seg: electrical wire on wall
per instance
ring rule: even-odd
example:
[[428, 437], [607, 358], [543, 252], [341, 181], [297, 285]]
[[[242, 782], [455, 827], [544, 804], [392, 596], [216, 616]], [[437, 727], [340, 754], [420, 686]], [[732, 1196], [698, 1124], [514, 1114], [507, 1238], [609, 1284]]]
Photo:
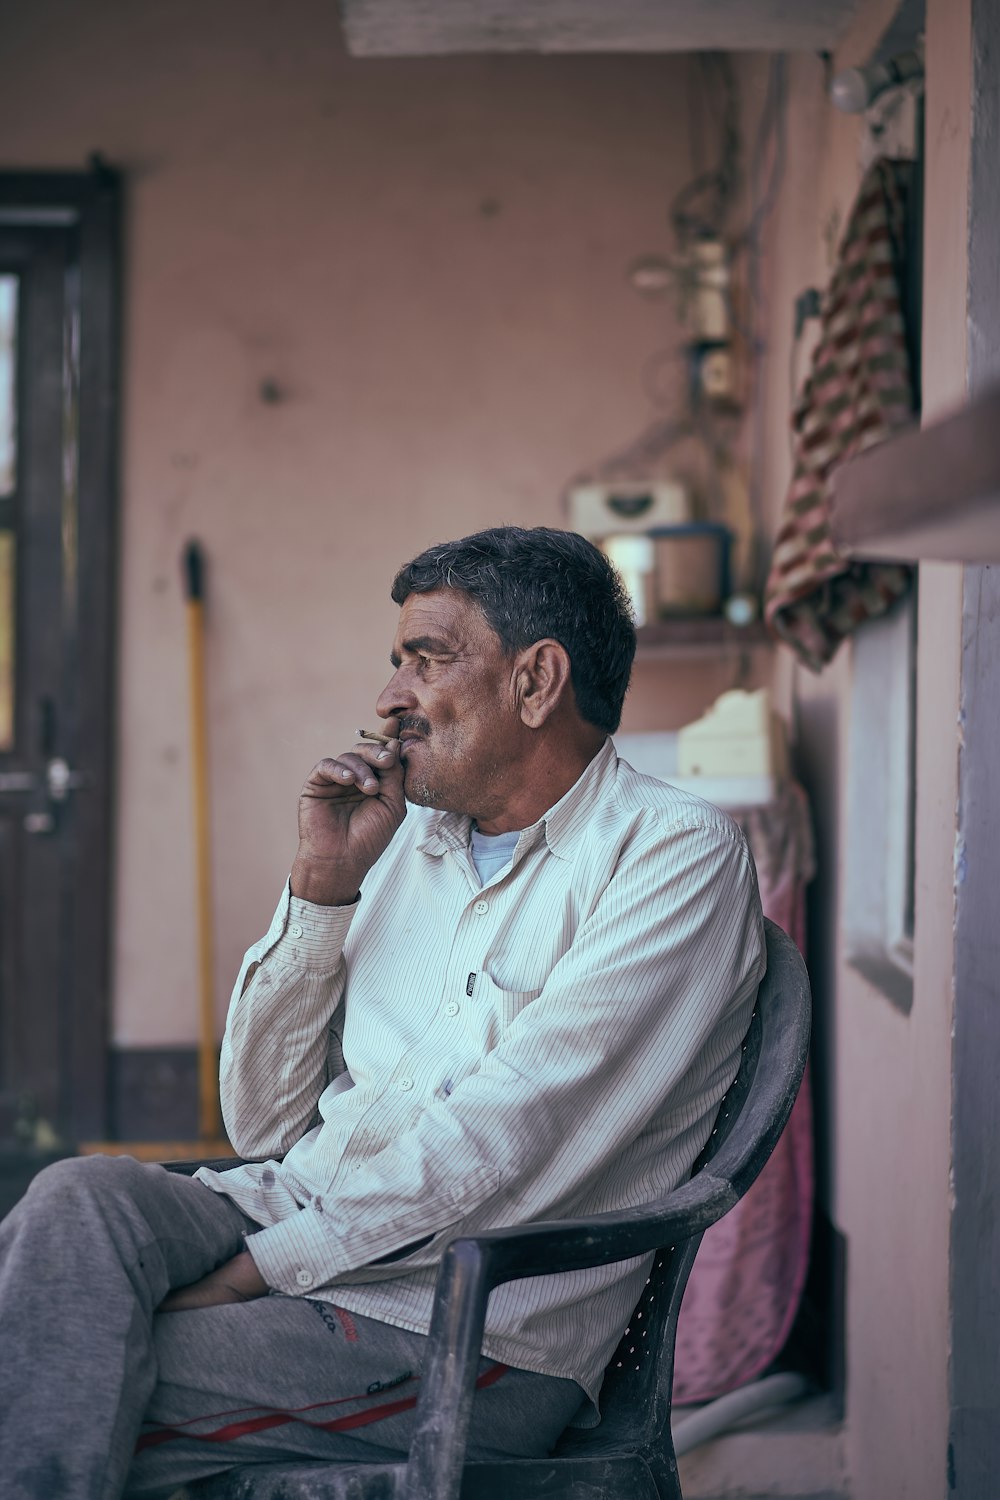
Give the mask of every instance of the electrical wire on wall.
[[[640, 294], [657, 298], [671, 290], [676, 296], [679, 321], [684, 325], [697, 324], [699, 295], [714, 281], [723, 298], [727, 298], [725, 244], [727, 228], [741, 184], [740, 96], [731, 59], [723, 53], [698, 53], [689, 74], [687, 88], [688, 132], [692, 176], [668, 204], [667, 216], [676, 244], [674, 254], [641, 256], [629, 269], [630, 282]], [[643, 391], [652, 405], [660, 410], [676, 403], [663, 389], [662, 372], [680, 357], [675, 345], [657, 349], [646, 362], [642, 374]], [[710, 141], [705, 122], [711, 118], [719, 122]], [[691, 371], [689, 351], [684, 351], [683, 356]], [[714, 164], [705, 166], [711, 155]]]
[[[629, 269], [630, 282], [642, 294], [656, 298], [672, 288], [677, 297], [679, 321], [691, 330], [687, 354], [691, 368], [693, 405], [704, 394], [717, 413], [724, 405], [738, 406], [733, 351], [725, 347], [737, 333], [749, 377], [762, 348], [760, 331], [762, 294], [760, 263], [763, 231], [777, 200], [786, 165], [787, 65], [782, 55], [770, 60], [767, 87], [749, 162], [749, 220], [741, 229], [732, 223], [740, 209], [744, 180], [741, 114], [743, 103], [732, 60], [723, 53], [698, 54], [696, 72], [688, 83], [689, 144], [692, 175], [668, 205], [668, 218], [676, 244], [673, 254], [641, 256]], [[661, 379], [663, 368], [678, 355], [673, 347], [656, 350], [643, 369], [644, 392], [655, 407], [668, 405]], [[712, 142], [707, 139], [706, 120], [718, 121]], [[735, 288], [743, 282], [745, 307]], [[739, 262], [745, 257], [746, 271], [738, 277]], [[717, 316], [720, 305], [727, 315], [723, 325]]]
[[[761, 269], [764, 229], [777, 203], [787, 164], [787, 66], [785, 57], [778, 55], [770, 59], [767, 91], [758, 126], [750, 166], [749, 185], [751, 212], [741, 247], [745, 252], [749, 328], [746, 340], [750, 374], [750, 402], [747, 468], [749, 484], [749, 505], [758, 551], [763, 533], [764, 508], [765, 400], [760, 366], [767, 346], [762, 334], [764, 315]], [[753, 560], [754, 573], [762, 571], [763, 559], [758, 555]]]
[[[762, 448], [763, 404], [759, 365], [764, 351], [761, 262], [764, 231], [777, 201], [786, 166], [787, 65], [782, 55], [770, 59], [766, 89], [745, 174], [742, 119], [746, 113], [733, 60], [723, 54], [700, 54], [690, 76], [687, 102], [692, 176], [673, 197], [667, 211], [676, 249], [670, 256], [645, 256], [629, 272], [634, 286], [646, 295], [661, 295], [670, 287], [677, 297], [678, 319], [688, 335], [682, 353], [686, 362], [690, 421], [710, 455], [726, 495], [724, 509], [743, 538], [743, 581], [754, 593], [760, 576], [759, 548], [763, 517]], [[656, 350], [643, 369], [643, 389], [654, 407], [666, 408], [663, 370], [679, 356], [675, 348]], [[749, 450], [743, 462], [736, 455], [740, 448]]]
[[[761, 521], [760, 427], [763, 418], [758, 365], [763, 350], [761, 253], [764, 230], [778, 197], [785, 168], [787, 87], [785, 59], [772, 58], [748, 164], [745, 159], [745, 105], [739, 84], [743, 72], [729, 55], [705, 52], [694, 57], [686, 82], [690, 175], [665, 206], [672, 243], [670, 250], [638, 257], [627, 270], [633, 289], [649, 299], [673, 299], [682, 336], [654, 352], [641, 371], [643, 390], [657, 417], [631, 441], [576, 475], [564, 494], [573, 527], [636, 554], [636, 577], [650, 566], [651, 551], [641, 538], [657, 538], [657, 555], [668, 553], [665, 532], [673, 528], [679, 553], [682, 531], [700, 536], [704, 555], [718, 555], [720, 586], [693, 611], [722, 613], [733, 625], [747, 625], [759, 614]], [[662, 615], [683, 610], [659, 578], [654, 606]], [[647, 612], [639, 582], [634, 589], [637, 619]], [[674, 376], [683, 362], [682, 390]]]
[[[786, 167], [787, 141], [786, 123], [787, 111], [787, 69], [784, 55], [771, 57], [767, 91], [756, 135], [749, 176], [751, 215], [747, 228], [737, 242], [737, 249], [745, 248], [748, 260], [747, 287], [753, 323], [756, 324], [761, 302], [760, 283], [761, 242], [763, 229], [775, 206]], [[767, 176], [766, 187], [762, 188], [765, 172]], [[756, 339], [753, 347], [760, 351]]]
[[732, 206], [740, 185], [741, 164], [740, 97], [731, 60], [725, 53], [699, 53], [698, 60], [706, 115], [716, 109], [715, 84], [721, 85], [720, 136], [717, 165], [707, 170], [699, 166], [704, 156], [701, 135], [703, 115], [694, 92], [689, 90], [689, 124], [692, 165], [696, 175], [675, 195], [670, 207], [670, 220], [679, 244], [698, 238], [721, 238], [725, 233]]

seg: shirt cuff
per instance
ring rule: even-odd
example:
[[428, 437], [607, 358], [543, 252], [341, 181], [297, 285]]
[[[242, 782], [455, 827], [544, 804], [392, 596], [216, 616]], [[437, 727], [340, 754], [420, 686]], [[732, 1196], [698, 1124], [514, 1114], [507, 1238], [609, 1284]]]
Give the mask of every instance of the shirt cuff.
[[[496, 1167], [483, 1165], [468, 1171], [460, 1180], [442, 1183], [435, 1192], [399, 1199], [381, 1215], [366, 1210], [365, 1191], [329, 1196], [324, 1208], [321, 1195], [295, 1213], [247, 1236], [246, 1244], [263, 1279], [274, 1289], [293, 1296], [308, 1296], [310, 1292], [348, 1275], [351, 1281], [394, 1279], [404, 1272], [403, 1262], [412, 1254], [409, 1266], [436, 1264], [442, 1244], [460, 1229], [465, 1213], [496, 1191], [500, 1177]], [[398, 1260], [373, 1262], [402, 1247], [412, 1247]]]
[[245, 1244], [265, 1282], [273, 1289], [291, 1296], [303, 1297], [325, 1285], [335, 1273], [330, 1269], [331, 1245], [329, 1237], [318, 1220], [318, 1216], [306, 1207], [268, 1227], [247, 1235]]
[[308, 1206], [272, 1225], [247, 1234], [245, 1244], [260, 1274], [270, 1288], [290, 1296], [308, 1297], [324, 1287], [344, 1281], [357, 1284], [394, 1280], [416, 1269], [438, 1266], [445, 1243], [457, 1232], [456, 1222], [402, 1246], [396, 1254], [382, 1261], [352, 1266], [342, 1243], [331, 1239]]
[[320, 906], [292, 896], [287, 883], [268, 935], [269, 943], [265, 954], [293, 967], [329, 973], [339, 962], [348, 930], [359, 905], [357, 901], [348, 906]]

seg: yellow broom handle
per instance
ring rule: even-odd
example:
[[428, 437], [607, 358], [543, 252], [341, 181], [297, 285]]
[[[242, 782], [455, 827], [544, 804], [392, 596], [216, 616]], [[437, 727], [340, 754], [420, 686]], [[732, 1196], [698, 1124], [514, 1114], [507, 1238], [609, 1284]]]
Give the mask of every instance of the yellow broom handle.
[[199, 1050], [198, 1054], [199, 1134], [204, 1141], [218, 1138], [221, 1133], [215, 1031], [213, 934], [207, 736], [204, 665], [203, 560], [199, 544], [192, 540], [185, 549], [186, 605], [189, 666], [191, 741], [199, 966]]

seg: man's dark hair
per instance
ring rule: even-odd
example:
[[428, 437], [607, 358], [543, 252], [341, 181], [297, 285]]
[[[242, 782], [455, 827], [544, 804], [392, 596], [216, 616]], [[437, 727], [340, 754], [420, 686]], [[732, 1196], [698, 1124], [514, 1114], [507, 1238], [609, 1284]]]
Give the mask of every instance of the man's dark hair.
[[569, 654], [575, 702], [581, 717], [609, 734], [618, 728], [636, 644], [630, 599], [615, 568], [598, 548], [577, 533], [541, 527], [504, 526], [488, 529], [458, 540], [432, 546], [401, 568], [393, 581], [392, 598], [400, 606], [410, 594], [449, 588], [462, 590], [475, 601], [510, 656], [543, 638], [557, 639]]

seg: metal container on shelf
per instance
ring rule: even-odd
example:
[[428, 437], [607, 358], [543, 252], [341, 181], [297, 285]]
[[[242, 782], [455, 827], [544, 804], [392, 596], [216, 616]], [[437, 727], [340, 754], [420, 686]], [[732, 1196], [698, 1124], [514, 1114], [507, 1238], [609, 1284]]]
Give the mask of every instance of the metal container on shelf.
[[655, 612], [661, 618], [681, 616], [720, 614], [729, 592], [729, 558], [732, 532], [726, 527], [717, 523], [695, 522], [683, 525], [655, 528], [651, 533], [653, 557]]

